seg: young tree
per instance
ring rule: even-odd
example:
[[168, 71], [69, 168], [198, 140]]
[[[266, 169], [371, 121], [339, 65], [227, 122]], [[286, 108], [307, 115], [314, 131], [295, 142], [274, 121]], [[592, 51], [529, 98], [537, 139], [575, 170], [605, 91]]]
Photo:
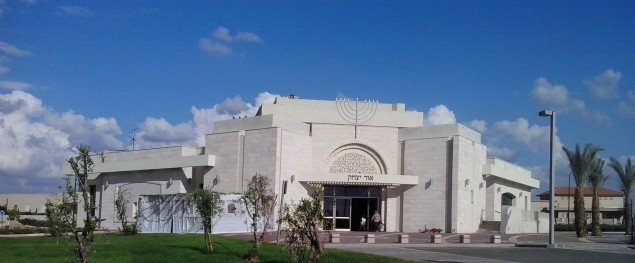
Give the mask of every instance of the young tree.
[[297, 205], [285, 206], [283, 217], [280, 219], [280, 223], [284, 224], [287, 228], [291, 238], [288, 242], [292, 245], [296, 245], [298, 241], [310, 247], [310, 250], [308, 262], [315, 263], [319, 262], [324, 250], [323, 245], [319, 237], [319, 231], [322, 226], [324, 219], [321, 195], [321, 191], [315, 191], [310, 194], [310, 198], [302, 198]]
[[196, 209], [202, 219], [206, 249], [209, 252], [213, 252], [212, 240], [213, 226], [215, 224], [215, 220], [222, 212], [220, 197], [218, 193], [211, 190], [211, 188], [197, 190], [191, 194], [190, 198], [196, 205]]
[[616, 173], [618, 175], [621, 188], [624, 195], [624, 208], [623, 210], [624, 214], [623, 218], [624, 218], [623, 222], [625, 225], [625, 230], [626, 234], [630, 234], [634, 230], [631, 229], [632, 225], [631, 219], [632, 213], [632, 201], [630, 198], [635, 181], [635, 166], [629, 157], [623, 167], [616, 158], [610, 157], [611, 162], [609, 165]]
[[600, 221], [600, 211], [599, 191], [602, 187], [608, 178], [609, 177], [603, 174], [604, 160], [597, 158], [592, 163], [591, 170], [589, 174], [588, 181], [589, 185], [592, 189], [592, 215], [591, 232], [593, 236], [601, 236]]
[[590, 174], [593, 163], [598, 153], [603, 150], [590, 144], [586, 144], [585, 148], [581, 152], [579, 145], [576, 145], [575, 152], [569, 150], [563, 146], [563, 149], [568, 159], [570, 169], [575, 181], [576, 187], [574, 195], [574, 213], [575, 217], [574, 222], [577, 237], [587, 237], [587, 225], [583, 194], [582, 193], [582, 188]]
[[262, 243], [267, 232], [273, 230], [273, 218], [275, 214], [276, 196], [270, 187], [271, 183], [271, 179], [265, 176], [258, 174], [256, 174], [248, 185], [247, 191], [243, 194], [242, 199], [248, 214], [252, 221], [251, 227], [254, 241], [252, 249], [249, 255], [249, 262], [259, 262], [259, 250]]
[[[48, 199], [45, 205], [46, 209], [46, 216], [48, 224], [48, 229], [51, 236], [56, 237], [61, 237], [65, 233], [69, 232], [73, 229], [71, 225], [74, 221], [74, 213], [75, 209], [74, 200], [70, 200], [71, 196], [67, 193], [62, 193], [61, 199], [59, 203], [55, 203]], [[68, 185], [67, 189], [73, 189], [70, 186], [70, 178], [65, 176], [65, 185]]]
[[129, 194], [127, 190], [120, 188], [117, 193], [117, 198], [116, 196], [115, 202], [116, 218], [120, 221], [121, 225], [121, 230], [124, 235], [133, 235], [137, 234], [136, 225], [132, 224], [132, 225], [129, 224], [127, 215], [128, 209], [127, 209], [130, 202], [129, 198]]
[[[74, 218], [71, 226], [77, 242], [77, 246], [74, 250], [77, 262], [89, 262], [89, 258], [91, 251], [91, 246], [93, 239], [94, 230], [96, 229], [96, 220], [92, 217], [91, 212], [94, 208], [94, 204], [91, 202], [89, 185], [88, 184], [88, 176], [92, 171], [94, 163], [90, 155], [90, 147], [86, 145], [81, 145], [76, 148], [78, 155], [67, 160], [73, 172], [77, 185], [82, 196], [84, 219], [84, 226], [80, 229], [77, 228], [76, 219]], [[76, 209], [77, 211], [78, 201], [77, 194], [70, 185], [69, 180], [67, 183], [67, 191], [71, 196]]]

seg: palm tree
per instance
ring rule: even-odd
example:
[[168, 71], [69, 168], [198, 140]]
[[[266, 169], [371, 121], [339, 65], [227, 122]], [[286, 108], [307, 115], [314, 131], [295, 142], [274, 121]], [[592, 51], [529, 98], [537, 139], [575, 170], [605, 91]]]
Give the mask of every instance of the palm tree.
[[574, 153], [563, 146], [563, 149], [568, 159], [570, 169], [575, 181], [576, 187], [574, 195], [574, 216], [575, 214], [574, 223], [577, 237], [587, 237], [587, 225], [582, 187], [585, 183], [592, 170], [593, 163], [596, 158], [597, 153], [603, 150], [603, 149], [596, 147], [591, 144], [587, 144], [581, 152], [578, 144], [577, 143]]
[[630, 197], [635, 181], [635, 165], [632, 163], [630, 157], [627, 161], [623, 168], [621, 164], [616, 158], [610, 157], [611, 162], [609, 165], [616, 173], [618, 175], [621, 188], [624, 195], [624, 218], [625, 230], [626, 234], [631, 234], [632, 228], [631, 230], [632, 222], [631, 224], [632, 208], [632, 201]]
[[589, 185], [592, 189], [592, 215], [591, 232], [593, 236], [601, 236], [600, 221], [600, 211], [599, 190], [604, 184], [609, 177], [603, 174], [604, 160], [597, 158], [592, 163], [591, 171], [589, 175], [588, 180]]

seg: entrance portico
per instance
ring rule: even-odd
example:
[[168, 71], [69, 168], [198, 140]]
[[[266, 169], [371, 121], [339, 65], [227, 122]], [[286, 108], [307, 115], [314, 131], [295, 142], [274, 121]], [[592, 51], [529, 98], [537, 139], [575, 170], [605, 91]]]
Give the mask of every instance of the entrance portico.
[[[369, 230], [371, 226], [370, 219], [375, 211], [379, 211], [383, 218], [385, 224], [387, 212], [396, 209], [400, 209], [397, 207], [389, 207], [387, 190], [390, 189], [401, 193], [400, 187], [403, 185], [418, 185], [418, 177], [410, 175], [378, 174], [336, 173], [312, 173], [298, 176], [298, 181], [323, 190], [323, 197], [325, 217], [325, 229], [331, 229], [337, 231], [350, 231]], [[361, 221], [362, 216], [366, 217], [366, 225], [361, 227]]]

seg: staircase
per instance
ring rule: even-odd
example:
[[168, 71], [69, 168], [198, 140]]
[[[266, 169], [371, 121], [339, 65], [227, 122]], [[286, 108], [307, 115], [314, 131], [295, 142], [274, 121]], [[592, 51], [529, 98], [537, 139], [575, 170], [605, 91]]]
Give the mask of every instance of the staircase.
[[478, 232], [481, 233], [498, 233], [500, 232], [501, 222], [499, 221], [483, 221], [479, 228]]

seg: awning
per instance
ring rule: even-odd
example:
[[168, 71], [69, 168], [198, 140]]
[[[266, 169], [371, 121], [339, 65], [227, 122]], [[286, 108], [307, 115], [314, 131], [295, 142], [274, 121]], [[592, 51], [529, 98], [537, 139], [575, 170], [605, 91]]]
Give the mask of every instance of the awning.
[[309, 174], [296, 175], [297, 181], [307, 183], [313, 186], [328, 185], [341, 185], [364, 186], [389, 186], [412, 185], [418, 185], [418, 176], [408, 175], [380, 174], [365, 174], [343, 173], [311, 173]]

